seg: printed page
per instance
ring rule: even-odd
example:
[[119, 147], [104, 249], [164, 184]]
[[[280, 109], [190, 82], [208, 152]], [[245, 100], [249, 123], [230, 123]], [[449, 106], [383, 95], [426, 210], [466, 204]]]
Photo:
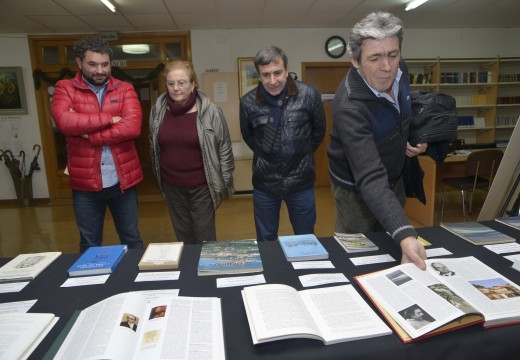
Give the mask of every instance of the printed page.
[[88, 359], [93, 358], [116, 359], [132, 359], [139, 334], [143, 323], [146, 319], [143, 314], [147, 304], [146, 300], [138, 293], [122, 293], [106, 299], [89, 307], [82, 311], [58, 352], [55, 359]]
[[313, 316], [316, 323], [320, 329], [325, 340], [326, 344], [330, 344], [367, 338], [391, 334], [392, 332], [356, 291], [351, 284], [350, 285], [338, 286], [300, 291], [300, 294], [309, 311]]
[[475, 309], [458, 294], [448, 287], [431, 273], [427, 271], [422, 271], [413, 264], [404, 264], [379, 272], [357, 278], [361, 284], [376, 304], [381, 307], [413, 338], [421, 336], [443, 325], [468, 313], [475, 312]]
[[457, 292], [469, 303], [485, 316], [486, 321], [484, 325], [488, 326], [515, 321], [520, 321], [520, 287], [474, 257], [467, 257], [463, 258], [427, 260], [429, 271], [434, 273], [437, 278], [441, 278], [449, 287]]
[[224, 343], [220, 299], [216, 298], [172, 297], [170, 298], [156, 299], [151, 302], [146, 312], [147, 320], [143, 327], [138, 343], [134, 359], [178, 359], [195, 359], [216, 360], [225, 359]]
[[267, 284], [248, 287], [243, 289], [242, 294], [252, 336], [254, 344], [263, 342], [288, 338], [312, 338], [322, 340], [320, 333], [318, 329], [301, 298], [296, 290], [290, 286], [279, 284]]

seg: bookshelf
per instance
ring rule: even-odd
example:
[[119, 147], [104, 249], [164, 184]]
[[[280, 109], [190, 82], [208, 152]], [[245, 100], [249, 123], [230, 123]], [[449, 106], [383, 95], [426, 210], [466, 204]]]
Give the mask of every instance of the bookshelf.
[[520, 113], [520, 57], [502, 57], [485, 58], [439, 58], [407, 59], [412, 91], [419, 90], [430, 90], [442, 92], [453, 96], [457, 102], [457, 116], [473, 119], [474, 125], [460, 126], [458, 132], [458, 137], [465, 140], [466, 144], [478, 144], [489, 143], [506, 144], [510, 137]]

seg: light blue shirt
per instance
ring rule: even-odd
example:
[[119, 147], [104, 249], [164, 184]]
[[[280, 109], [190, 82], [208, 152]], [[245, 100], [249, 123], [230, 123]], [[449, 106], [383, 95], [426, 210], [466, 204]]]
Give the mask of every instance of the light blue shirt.
[[398, 99], [399, 91], [399, 82], [401, 78], [402, 74], [402, 72], [400, 68], [399, 67], [395, 79], [392, 85], [392, 90], [393, 96], [394, 94], [394, 99], [392, 97], [386, 93], [383, 93], [378, 91], [371, 87], [368, 83], [363, 77], [358, 68], [357, 70], [360, 75], [371, 90], [377, 97], [384, 98], [391, 102], [398, 111], [400, 112], [400, 108], [399, 104], [397, 100], [394, 100], [395, 99]]
[[[110, 187], [116, 185], [119, 181], [115, 164], [111, 151], [110, 146], [102, 146], [101, 166], [101, 171], [103, 187], [104, 188]], [[96, 95], [101, 109], [104, 97], [106, 93], [107, 87], [107, 83], [99, 87], [94, 86], [88, 82], [83, 78], [83, 80], [87, 85]]]

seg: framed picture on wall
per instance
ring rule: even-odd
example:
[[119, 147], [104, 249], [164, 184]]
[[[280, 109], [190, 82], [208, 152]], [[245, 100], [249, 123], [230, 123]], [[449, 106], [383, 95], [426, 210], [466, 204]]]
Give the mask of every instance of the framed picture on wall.
[[0, 67], [0, 115], [8, 115], [27, 114], [27, 106], [24, 87], [22, 71], [22, 67]]
[[258, 85], [259, 77], [253, 62], [254, 58], [238, 58], [238, 66], [239, 88], [239, 96], [240, 98], [249, 91], [256, 87]]

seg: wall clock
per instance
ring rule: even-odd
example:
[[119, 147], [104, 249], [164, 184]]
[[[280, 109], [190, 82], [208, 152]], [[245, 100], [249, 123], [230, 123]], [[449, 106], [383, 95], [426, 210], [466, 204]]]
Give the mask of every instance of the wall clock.
[[333, 58], [339, 58], [345, 54], [346, 50], [346, 43], [345, 41], [342, 37], [335, 35], [330, 37], [326, 40], [325, 46], [325, 50], [328, 56], [329, 56]]

